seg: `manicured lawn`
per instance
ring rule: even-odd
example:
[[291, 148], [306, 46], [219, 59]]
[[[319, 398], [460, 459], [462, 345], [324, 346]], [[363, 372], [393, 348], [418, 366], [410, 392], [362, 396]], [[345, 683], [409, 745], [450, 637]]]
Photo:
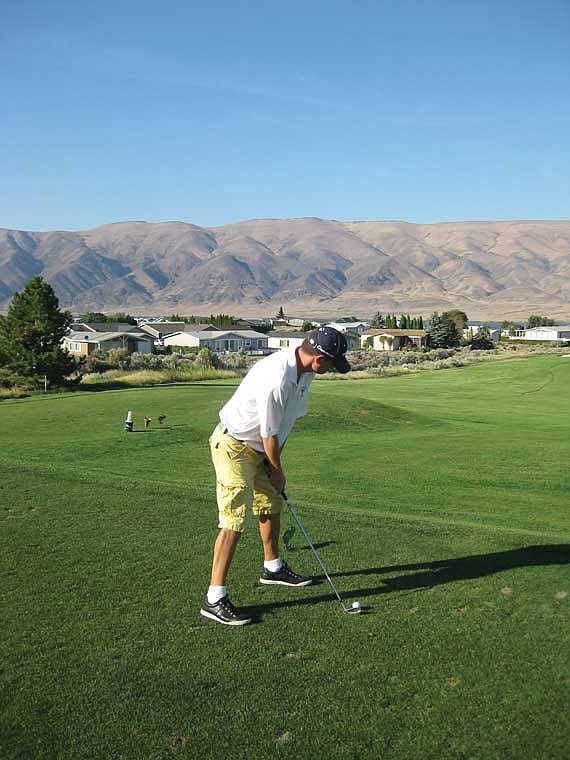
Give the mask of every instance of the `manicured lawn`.
[[[345, 616], [324, 582], [298, 591], [259, 585], [260, 552], [254, 524], [244, 536], [229, 579], [232, 599], [255, 612], [258, 623], [235, 631], [204, 620], [197, 615], [207, 583], [216, 522], [213, 475], [206, 442], [219, 408], [235, 387], [234, 381], [100, 393], [80, 393], [0, 403], [0, 536], [2, 620], [0, 751], [1, 758], [336, 758], [550, 760], [568, 758], [570, 699], [570, 595], [570, 445], [570, 360], [555, 356], [373, 381], [315, 381], [308, 416], [297, 427], [285, 451], [289, 494], [347, 603], [358, 599], [366, 610], [362, 616]], [[297, 570], [315, 574], [313, 559], [297, 533], [286, 558]], [[139, 432], [125, 434], [121, 423], [131, 408]], [[141, 431], [144, 415], [154, 417], [150, 430]], [[162, 412], [168, 416], [162, 428], [154, 421]]]

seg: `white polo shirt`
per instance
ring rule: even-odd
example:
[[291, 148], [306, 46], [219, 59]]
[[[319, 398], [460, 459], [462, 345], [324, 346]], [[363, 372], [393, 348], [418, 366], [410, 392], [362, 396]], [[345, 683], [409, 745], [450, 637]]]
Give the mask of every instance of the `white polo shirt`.
[[234, 394], [220, 412], [220, 421], [231, 436], [245, 442], [257, 451], [264, 452], [262, 439], [276, 435], [281, 446], [290, 433], [297, 418], [304, 416], [307, 411], [308, 391], [313, 378], [313, 373], [303, 373], [297, 383], [297, 366], [295, 348], [284, 349], [262, 359], [253, 366], [244, 378]]

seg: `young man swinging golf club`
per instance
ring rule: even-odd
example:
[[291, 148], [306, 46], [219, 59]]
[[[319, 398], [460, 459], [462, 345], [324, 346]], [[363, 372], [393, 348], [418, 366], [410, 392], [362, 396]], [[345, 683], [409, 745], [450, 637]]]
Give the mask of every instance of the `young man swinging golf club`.
[[314, 375], [336, 370], [343, 374], [351, 370], [345, 355], [347, 348], [346, 337], [332, 327], [321, 327], [315, 331], [297, 348], [284, 349], [262, 359], [252, 367], [228, 402], [220, 411], [220, 421], [210, 437], [210, 447], [217, 480], [216, 492], [219, 516], [219, 531], [214, 547], [211, 581], [200, 614], [210, 620], [230, 626], [241, 626], [251, 622], [251, 616], [233, 606], [227, 592], [226, 579], [236, 547], [247, 520], [253, 515], [258, 518], [265, 561], [259, 583], [301, 587], [311, 584], [311, 580], [295, 573], [279, 556], [280, 517], [285, 505], [282, 495], [286, 481], [281, 462], [281, 452], [297, 418], [306, 415], [308, 390]]

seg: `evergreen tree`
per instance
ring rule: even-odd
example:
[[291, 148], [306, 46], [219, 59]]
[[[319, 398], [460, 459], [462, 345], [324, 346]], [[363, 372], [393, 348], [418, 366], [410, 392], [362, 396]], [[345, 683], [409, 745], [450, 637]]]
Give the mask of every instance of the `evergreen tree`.
[[400, 328], [402, 329], [406, 329], [409, 327], [407, 315], [402, 314], [400, 317]]
[[205, 320], [207, 324], [208, 323], [220, 327], [231, 327], [237, 322], [236, 318], [228, 314], [221, 313], [215, 315], [210, 313], [210, 317]]
[[443, 348], [459, 346], [459, 335], [454, 322], [447, 318], [445, 314], [439, 315], [436, 311], [430, 318], [430, 326], [428, 332], [430, 344], [433, 348]]
[[495, 345], [491, 337], [489, 329], [483, 325], [473, 337], [471, 341], [471, 348], [474, 350], [489, 350], [495, 348]]
[[429, 345], [433, 348], [439, 348], [444, 347], [447, 334], [447, 331], [441, 319], [440, 315], [435, 311], [430, 318], [429, 330], [428, 331]]
[[61, 385], [77, 366], [73, 358], [60, 345], [72, 321], [71, 314], [60, 310], [58, 300], [51, 286], [38, 276], [29, 281], [22, 292], [14, 294], [6, 316], [0, 318], [0, 356], [4, 356], [5, 368], [15, 375], [30, 378], [42, 378], [46, 376], [51, 385]]
[[420, 315], [418, 319], [418, 329], [424, 329], [423, 320], [423, 316]]
[[276, 315], [276, 319], [285, 319], [285, 315], [282, 306], [280, 306], [278, 311]]
[[372, 326], [377, 327], [384, 327], [386, 326], [384, 317], [381, 312], [377, 312], [374, 316], [372, 320]]

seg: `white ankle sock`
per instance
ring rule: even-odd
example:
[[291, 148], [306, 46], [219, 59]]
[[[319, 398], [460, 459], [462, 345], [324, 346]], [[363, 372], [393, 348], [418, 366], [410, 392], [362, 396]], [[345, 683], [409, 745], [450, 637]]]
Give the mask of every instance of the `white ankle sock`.
[[218, 586], [210, 585], [207, 594], [207, 598], [208, 604], [215, 604], [222, 598], [227, 595], [227, 586]]
[[281, 559], [277, 557], [277, 559], [269, 561], [264, 561], [264, 568], [273, 573], [281, 570], [283, 564]]

